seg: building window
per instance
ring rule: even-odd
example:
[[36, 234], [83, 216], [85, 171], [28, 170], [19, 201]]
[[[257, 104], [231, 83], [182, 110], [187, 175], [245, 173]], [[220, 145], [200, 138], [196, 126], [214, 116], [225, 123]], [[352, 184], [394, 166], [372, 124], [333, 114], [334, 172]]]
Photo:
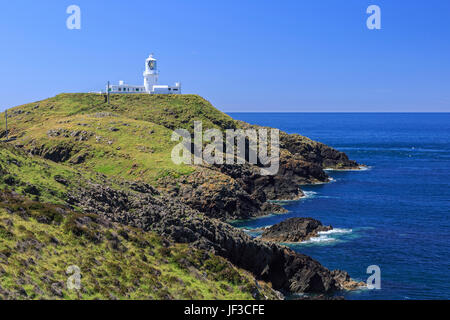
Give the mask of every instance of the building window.
[[119, 93], [121, 90], [121, 88], [118, 88]]

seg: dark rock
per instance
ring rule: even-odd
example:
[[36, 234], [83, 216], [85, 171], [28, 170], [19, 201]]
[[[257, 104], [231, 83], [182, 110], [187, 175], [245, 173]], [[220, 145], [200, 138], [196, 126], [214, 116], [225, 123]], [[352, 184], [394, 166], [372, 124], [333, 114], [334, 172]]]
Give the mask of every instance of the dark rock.
[[334, 270], [333, 272], [332, 270], [332, 275], [338, 284], [341, 290], [355, 290], [359, 288], [367, 286], [366, 285], [366, 283], [362, 282], [357, 282], [352, 279], [351, 278], [347, 272], [340, 270]]
[[8, 175], [2, 180], [7, 184], [7, 185], [12, 186], [16, 184], [16, 178], [12, 177], [14, 176]]
[[55, 146], [48, 146], [43, 145], [39, 147], [35, 147], [31, 148], [30, 152], [34, 155], [38, 155], [46, 159], [56, 162], [64, 162], [70, 159], [74, 151], [74, 146], [70, 144], [63, 143]]
[[23, 287], [19, 287], [17, 290], [17, 292], [20, 296], [27, 297], [28, 297], [28, 295], [24, 288]]
[[150, 185], [142, 182], [132, 182], [128, 184], [129, 188], [135, 191], [142, 193], [146, 193], [154, 195], [158, 195], [159, 193], [157, 189]]
[[24, 189], [25, 192], [32, 195], [39, 195], [41, 194], [39, 189], [36, 186], [32, 185], [27, 185]]
[[359, 167], [358, 163], [356, 161], [350, 160], [346, 154], [338, 151], [324, 144], [313, 141], [297, 134], [287, 134], [283, 132], [280, 132], [280, 147], [288, 150], [291, 154], [300, 158], [308, 162], [320, 165], [323, 168], [348, 169], [354, 169]]
[[50, 243], [55, 245], [59, 245], [60, 243], [60, 241], [56, 238], [52, 236], [51, 238], [50, 236]]
[[51, 293], [56, 296], [62, 298], [63, 296], [63, 283], [61, 282], [54, 282], [56, 283], [52, 283], [50, 289]]
[[285, 220], [280, 223], [265, 229], [261, 236], [262, 239], [266, 241], [285, 242], [287, 243], [292, 242], [301, 242], [307, 240], [312, 237], [316, 237], [318, 234], [318, 232], [331, 230], [333, 228], [330, 226], [323, 226], [321, 222], [315, 219], [311, 218], [290, 218]]
[[66, 179], [59, 175], [56, 175], [54, 178], [55, 181], [63, 185], [67, 186], [69, 183]]
[[322, 293], [336, 291], [339, 287], [330, 271], [311, 258], [274, 243], [266, 243], [250, 237], [241, 231], [221, 221], [206, 217], [197, 211], [176, 200], [163, 195], [156, 197], [148, 193], [144, 194], [134, 194], [99, 185], [93, 185], [86, 189], [82, 189], [75, 194], [70, 194], [71, 202], [88, 212], [97, 213], [112, 221], [137, 227], [142, 229], [155, 231], [164, 237], [180, 243], [189, 243], [196, 248], [212, 252], [225, 258], [234, 264], [253, 273], [258, 279], [271, 282], [275, 289], [287, 292], [313, 292]]
[[30, 238], [26, 239], [17, 241], [15, 249], [16, 250], [21, 253], [25, 252], [29, 250], [36, 251], [40, 251], [44, 246], [44, 244], [43, 244], [36, 239], [32, 238]]

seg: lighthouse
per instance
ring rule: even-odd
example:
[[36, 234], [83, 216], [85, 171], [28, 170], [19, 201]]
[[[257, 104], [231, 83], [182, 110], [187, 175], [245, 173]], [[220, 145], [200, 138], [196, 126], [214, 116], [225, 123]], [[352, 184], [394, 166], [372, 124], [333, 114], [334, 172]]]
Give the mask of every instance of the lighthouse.
[[138, 86], [125, 84], [123, 81], [119, 81], [119, 85], [115, 85], [107, 86], [106, 90], [111, 93], [128, 94], [144, 93], [153, 94], [181, 94], [181, 85], [178, 81], [174, 86], [164, 85], [158, 85], [158, 80], [159, 72], [157, 68], [157, 61], [152, 53], [146, 60], [145, 63], [145, 71], [143, 72], [144, 82], [144, 86]]
[[144, 78], [144, 84], [145, 90], [148, 94], [149, 93], [153, 92], [153, 86], [157, 85], [158, 79], [157, 60], [155, 59], [153, 54], [150, 54], [150, 55], [146, 60], [145, 66], [145, 70], [143, 74]]

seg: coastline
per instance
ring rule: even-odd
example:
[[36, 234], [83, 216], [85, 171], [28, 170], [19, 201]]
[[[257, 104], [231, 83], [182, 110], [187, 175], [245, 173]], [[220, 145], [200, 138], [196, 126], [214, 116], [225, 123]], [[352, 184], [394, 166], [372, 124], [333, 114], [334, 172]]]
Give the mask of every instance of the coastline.
[[[262, 175], [258, 166], [250, 163], [212, 166], [176, 166], [167, 158], [173, 147], [170, 143], [161, 143], [171, 136], [174, 127], [190, 129], [190, 124], [200, 118], [205, 122], [204, 128], [216, 128], [222, 130], [229, 128], [261, 128], [241, 121], [237, 121], [215, 109], [208, 101], [196, 95], [137, 95], [133, 97], [111, 94], [111, 105], [106, 104], [100, 95], [89, 94], [62, 94], [49, 99], [11, 109], [11, 123], [17, 124], [11, 131], [11, 135], [17, 138], [8, 148], [9, 157], [16, 157], [27, 162], [31, 155], [56, 172], [55, 165], [66, 169], [50, 180], [40, 169], [31, 175], [5, 163], [6, 170], [13, 170], [23, 185], [34, 185], [27, 188], [30, 198], [59, 202], [63, 201], [73, 208], [99, 216], [105, 220], [161, 235], [173, 243], [184, 243], [226, 259], [232, 264], [251, 273], [256, 279], [272, 283], [274, 289], [283, 292], [332, 293], [340, 288], [342, 279], [335, 276], [343, 271], [331, 271], [309, 256], [298, 253], [276, 243], [266, 243], [252, 238], [228, 222], [276, 213], [280, 216], [287, 211], [271, 200], [289, 199], [298, 201], [306, 197], [299, 186], [320, 182], [331, 182], [323, 167], [358, 167], [357, 162], [349, 159], [346, 154], [324, 144], [299, 135], [280, 132], [280, 156], [279, 171], [273, 176]], [[93, 114], [85, 114], [86, 105], [98, 105]], [[153, 106], [150, 113], [163, 116], [148, 118], [148, 105]], [[36, 175], [44, 182], [36, 188]], [[149, 157], [158, 163], [158, 167], [147, 161]], [[80, 175], [73, 179], [74, 168]], [[42, 128], [35, 125], [44, 122], [46, 126]], [[187, 110], [179, 110], [181, 104]], [[16, 183], [9, 179], [4, 183]], [[199, 110], [195, 115], [190, 110]]]

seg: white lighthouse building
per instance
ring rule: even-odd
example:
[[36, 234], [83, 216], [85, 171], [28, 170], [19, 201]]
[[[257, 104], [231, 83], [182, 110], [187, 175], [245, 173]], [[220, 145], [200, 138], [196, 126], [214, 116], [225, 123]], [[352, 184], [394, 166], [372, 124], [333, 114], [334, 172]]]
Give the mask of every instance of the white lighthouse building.
[[120, 81], [118, 85], [111, 85], [106, 88], [108, 92], [112, 93], [125, 94], [142, 93], [155, 94], [181, 94], [181, 84], [177, 82], [174, 86], [164, 85], [159, 85], [158, 80], [159, 72], [157, 68], [157, 61], [152, 54], [146, 59], [145, 66], [145, 70], [143, 74], [144, 80], [144, 86], [137, 86], [125, 84], [123, 81]]

